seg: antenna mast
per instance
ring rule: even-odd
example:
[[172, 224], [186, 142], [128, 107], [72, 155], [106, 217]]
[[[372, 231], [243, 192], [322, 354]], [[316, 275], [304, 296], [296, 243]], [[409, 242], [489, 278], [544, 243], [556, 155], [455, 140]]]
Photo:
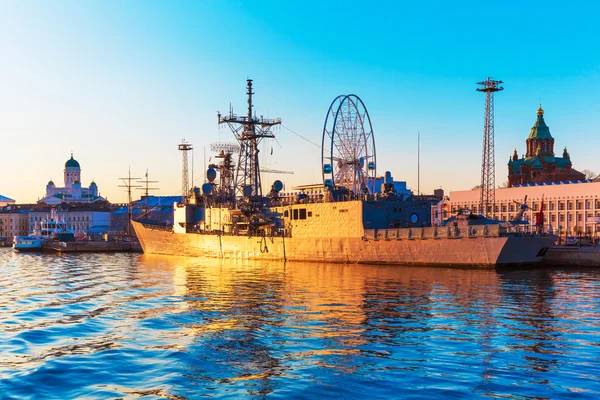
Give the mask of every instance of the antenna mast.
[[182, 204], [187, 204], [187, 200], [189, 187], [188, 176], [188, 157], [187, 155], [188, 151], [192, 150], [193, 148], [192, 144], [186, 142], [185, 139], [182, 139], [182, 143], [178, 145], [178, 150], [182, 151], [182, 191], [181, 189], [182, 197]]
[[229, 127], [234, 135], [240, 146], [240, 150], [234, 184], [234, 189], [237, 196], [244, 196], [244, 187], [249, 186], [252, 192], [246, 194], [252, 196], [262, 196], [262, 191], [260, 177], [259, 154], [259, 145], [263, 138], [275, 138], [271, 131], [271, 127], [281, 124], [281, 119], [267, 119], [262, 116], [258, 117], [253, 115], [252, 88], [252, 80], [247, 78], [248, 111], [246, 116], [239, 116], [234, 113], [232, 108], [230, 107], [229, 115], [223, 117], [219, 111], [218, 116], [218, 123], [222, 124], [226, 123]]
[[128, 177], [122, 178], [118, 178], [123, 180], [124, 185], [119, 185], [119, 187], [123, 187], [127, 188], [128, 198], [128, 213], [127, 234], [129, 238], [131, 235], [131, 222], [133, 217], [132, 206], [132, 188], [138, 188], [142, 186], [136, 185], [132, 185], [130, 181], [141, 179], [139, 178], [132, 178], [131, 173], [130, 166], [129, 168]]
[[[486, 97], [484, 123], [482, 162], [480, 197], [480, 214], [493, 218], [495, 215], [495, 169], [494, 146], [494, 93], [505, 89], [501, 86], [498, 86], [504, 82], [489, 77], [484, 81], [476, 83], [482, 86], [476, 90], [485, 93]], [[487, 210], [490, 206], [490, 211]]]

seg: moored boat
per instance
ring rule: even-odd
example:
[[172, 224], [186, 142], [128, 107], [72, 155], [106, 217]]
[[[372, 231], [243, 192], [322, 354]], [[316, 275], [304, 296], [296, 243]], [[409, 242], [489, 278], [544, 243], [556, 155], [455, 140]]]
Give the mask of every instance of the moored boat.
[[30, 234], [25, 236], [15, 236], [13, 242], [13, 250], [20, 252], [29, 252], [54, 251], [48, 243], [56, 240], [63, 235], [72, 235], [74, 232], [67, 230], [68, 222], [60, 220], [57, 216], [56, 210], [53, 209], [48, 217], [36, 224]]
[[20, 252], [38, 252], [43, 250], [47, 242], [47, 238], [40, 236], [30, 235], [32, 236], [15, 236], [13, 242], [12, 246], [15, 251]]

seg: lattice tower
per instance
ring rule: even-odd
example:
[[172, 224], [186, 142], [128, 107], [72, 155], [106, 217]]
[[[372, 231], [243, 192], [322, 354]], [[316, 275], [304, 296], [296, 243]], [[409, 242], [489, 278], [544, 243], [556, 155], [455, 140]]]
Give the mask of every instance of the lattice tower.
[[187, 153], [194, 148], [191, 143], [187, 143], [184, 138], [181, 144], [178, 145], [178, 150], [182, 151], [182, 185], [181, 189], [182, 197], [182, 203], [187, 204], [188, 191], [190, 190], [188, 178], [188, 158]]
[[480, 196], [480, 213], [486, 216], [494, 218], [495, 212], [494, 206], [495, 202], [495, 168], [494, 145], [494, 93], [503, 90], [502, 81], [497, 81], [489, 77], [484, 81], [476, 83], [482, 86], [476, 90], [486, 94], [483, 141], [481, 181]]

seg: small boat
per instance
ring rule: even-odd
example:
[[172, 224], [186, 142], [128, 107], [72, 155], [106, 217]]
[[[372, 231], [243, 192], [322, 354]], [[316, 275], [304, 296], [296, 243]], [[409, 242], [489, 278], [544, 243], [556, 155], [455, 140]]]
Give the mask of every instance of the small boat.
[[33, 230], [29, 235], [23, 236], [15, 236], [13, 243], [13, 250], [20, 252], [26, 252], [55, 251], [48, 244], [59, 239], [64, 240], [62, 237], [66, 235], [73, 237], [74, 233], [68, 230], [68, 222], [59, 219], [55, 209], [52, 209], [50, 216], [46, 219], [40, 222], [38, 226], [35, 226]]
[[31, 235], [29, 236], [15, 236], [14, 239], [13, 246], [12, 246], [15, 251], [22, 252], [38, 252], [43, 250], [48, 241], [48, 237]]

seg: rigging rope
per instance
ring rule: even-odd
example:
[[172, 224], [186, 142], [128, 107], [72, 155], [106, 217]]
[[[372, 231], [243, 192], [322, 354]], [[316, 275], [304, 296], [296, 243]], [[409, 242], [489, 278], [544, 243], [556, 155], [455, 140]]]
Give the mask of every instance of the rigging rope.
[[309, 143], [315, 146], [320, 149], [322, 149], [323, 148], [319, 145], [315, 143], [298, 133], [289, 128], [282, 124], [281, 125], [281, 126], [290, 132], [304, 140]]

